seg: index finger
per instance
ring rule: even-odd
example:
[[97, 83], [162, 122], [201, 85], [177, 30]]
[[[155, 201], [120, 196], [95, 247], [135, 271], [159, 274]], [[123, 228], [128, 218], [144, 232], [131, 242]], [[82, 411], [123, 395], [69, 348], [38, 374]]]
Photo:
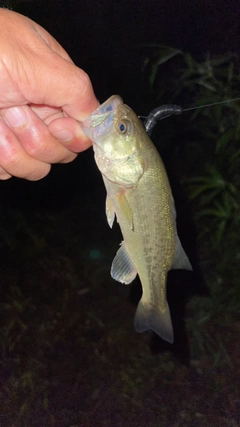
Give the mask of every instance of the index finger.
[[[99, 102], [95, 96], [94, 92], [89, 76], [82, 70], [76, 67], [75, 72], [75, 82], [74, 80], [74, 76], [72, 76], [71, 87], [71, 92], [68, 90], [63, 99], [63, 102], [65, 98], [65, 104], [62, 104], [63, 111], [64, 111], [70, 116], [74, 118], [79, 121], [82, 121], [99, 106]], [[70, 102], [66, 103], [69, 98]]]
[[[43, 104], [60, 108], [68, 115], [79, 121], [83, 120], [93, 111], [97, 108], [98, 102], [95, 96], [89, 76], [82, 70], [74, 65], [68, 54], [56, 40], [45, 30], [40, 26], [24, 16], [11, 11], [2, 9], [0, 15], [0, 36], [1, 52], [0, 69], [1, 97], [0, 108], [6, 108], [17, 105], [34, 104]], [[15, 36], [17, 26], [20, 36]]]
[[43, 104], [56, 107], [60, 107], [67, 115], [81, 122], [100, 105], [95, 95], [89, 76], [81, 69], [76, 66], [70, 61], [63, 58], [54, 52], [50, 51], [51, 58], [49, 58], [49, 50], [47, 59], [45, 55], [45, 63], [38, 66], [35, 61], [34, 79], [29, 79], [28, 82], [31, 87], [21, 89], [23, 96], [27, 99], [29, 103], [38, 104]]

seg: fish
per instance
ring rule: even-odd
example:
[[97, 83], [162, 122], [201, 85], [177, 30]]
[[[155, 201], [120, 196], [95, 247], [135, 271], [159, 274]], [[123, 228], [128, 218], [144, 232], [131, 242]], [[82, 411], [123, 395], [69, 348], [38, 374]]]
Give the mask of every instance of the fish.
[[159, 336], [172, 344], [174, 336], [171, 317], [166, 295], [167, 274], [170, 269], [182, 269], [193, 270], [190, 262], [182, 246], [177, 233], [175, 206], [167, 174], [163, 163], [158, 151], [148, 135], [142, 123], [132, 109], [124, 104], [120, 96], [113, 95], [88, 116], [82, 124], [83, 130], [93, 143], [94, 156], [97, 166], [101, 173], [106, 189], [106, 215], [109, 226], [112, 228], [115, 218], [119, 224], [123, 237], [122, 241], [111, 266], [111, 274], [112, 278], [126, 285], [131, 283], [138, 274], [142, 285], [142, 295], [137, 308], [134, 321], [135, 330], [140, 333], [149, 330], [153, 331]]

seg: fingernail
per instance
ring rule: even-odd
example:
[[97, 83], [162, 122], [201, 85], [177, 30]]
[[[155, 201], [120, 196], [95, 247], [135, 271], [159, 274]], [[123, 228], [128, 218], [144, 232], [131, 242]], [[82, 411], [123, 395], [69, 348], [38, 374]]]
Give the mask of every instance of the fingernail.
[[61, 130], [54, 132], [53, 136], [61, 142], [68, 142], [72, 140], [73, 138], [73, 137], [72, 133], [67, 130]]
[[17, 127], [22, 126], [27, 120], [27, 116], [23, 108], [19, 107], [13, 107], [5, 110], [3, 116], [8, 125], [14, 128]]

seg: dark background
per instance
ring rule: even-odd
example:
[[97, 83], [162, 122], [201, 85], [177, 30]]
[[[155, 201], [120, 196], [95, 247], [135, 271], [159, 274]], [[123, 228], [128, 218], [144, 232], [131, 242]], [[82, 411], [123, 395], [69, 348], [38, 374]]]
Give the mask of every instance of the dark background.
[[[32, 1], [12, 2], [13, 8], [34, 20], [50, 32], [67, 51], [75, 63], [89, 74], [97, 97], [102, 102], [113, 94], [118, 94], [139, 114], [147, 114], [149, 110], [148, 100], [146, 96], [147, 88], [146, 76], [142, 73], [144, 60], [151, 52], [150, 44], [164, 44], [190, 52], [196, 58], [203, 58], [207, 51], [213, 54], [223, 54], [227, 52], [240, 52], [240, 2], [236, 0], [209, 0], [151, 1], [93, 1], [36, 0]], [[76, 161], [69, 165], [54, 165], [49, 176], [40, 182], [32, 183], [16, 179], [0, 183], [1, 197], [7, 198], [9, 203], [42, 205], [67, 203], [67, 199], [77, 191], [88, 188], [100, 181], [92, 160], [92, 153], [90, 152], [81, 154]]]
[[[0, 329], [0, 425], [4, 427], [78, 427], [144, 427], [212, 427], [240, 425], [239, 376], [239, 316], [230, 324], [218, 323], [211, 316], [211, 306], [201, 273], [194, 264], [194, 272], [170, 271], [168, 277], [168, 299], [171, 311], [176, 341], [171, 345], [150, 334], [136, 334], [133, 327], [133, 319], [141, 291], [140, 283], [137, 278], [132, 286], [126, 287], [112, 280], [109, 273], [112, 260], [121, 240], [118, 226], [109, 229], [104, 211], [105, 190], [91, 149], [80, 154], [75, 161], [67, 165], [54, 165], [48, 176], [36, 183], [14, 178], [0, 182], [0, 276], [1, 293], [0, 318], [2, 322]], [[13, 9], [30, 17], [51, 33], [71, 56], [75, 63], [89, 74], [97, 97], [101, 103], [116, 93], [139, 115], [144, 115], [157, 106], [154, 92], [150, 94], [148, 73], [143, 72], [144, 62], [152, 53], [152, 44], [166, 44], [189, 53], [200, 62], [209, 54], [240, 53], [240, 0], [119, 1], [63, 0], [12, 0]], [[198, 250], [192, 212], [187, 203], [181, 172], [171, 160], [171, 147], [185, 144], [186, 139], [177, 137], [171, 141], [160, 122], [153, 140], [163, 157], [170, 179], [177, 208], [179, 236], [192, 263]], [[206, 265], [210, 260], [215, 268], [217, 279], [222, 280], [222, 286], [231, 291], [231, 275], [236, 274], [234, 261], [239, 250], [238, 243], [231, 248], [233, 238], [228, 237], [219, 259], [213, 256], [209, 232], [204, 242], [201, 267], [206, 270]], [[187, 115], [170, 118], [174, 131], [176, 123], [183, 129], [189, 120]], [[187, 157], [179, 155], [179, 164], [189, 158], [188, 170], [194, 171], [195, 165], [191, 154]], [[226, 303], [224, 297], [219, 308], [220, 318], [224, 319]], [[193, 305], [186, 304], [192, 295], [202, 295]], [[221, 276], [221, 263], [226, 269], [225, 275]], [[168, 156], [164, 150], [168, 145]], [[160, 104], [170, 100], [160, 100]]]
[[239, 52], [239, 27], [240, 3], [236, 0], [223, 1], [219, 0], [204, 0], [200, 2], [195, 0], [151, 1], [83, 1], [73, 0], [69, 1], [59, 0], [24, 2], [19, 9], [24, 13], [47, 29], [64, 47], [77, 65], [89, 73], [98, 98], [102, 101], [114, 93], [120, 93], [133, 108], [137, 108], [141, 99], [141, 70], [144, 58], [149, 51], [144, 45], [153, 43], [164, 44], [187, 51], [196, 56], [207, 52], [222, 53], [231, 51]]

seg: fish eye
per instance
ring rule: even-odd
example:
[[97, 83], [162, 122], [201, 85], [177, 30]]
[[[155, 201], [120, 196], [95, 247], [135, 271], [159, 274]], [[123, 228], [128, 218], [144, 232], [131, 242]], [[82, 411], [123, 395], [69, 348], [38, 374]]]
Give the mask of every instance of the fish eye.
[[119, 125], [119, 129], [121, 133], [125, 133], [126, 129], [126, 125], [124, 123], [120, 123]]
[[119, 130], [121, 134], [127, 134], [129, 131], [131, 127], [131, 123], [127, 120], [121, 120], [118, 125], [118, 130]]

